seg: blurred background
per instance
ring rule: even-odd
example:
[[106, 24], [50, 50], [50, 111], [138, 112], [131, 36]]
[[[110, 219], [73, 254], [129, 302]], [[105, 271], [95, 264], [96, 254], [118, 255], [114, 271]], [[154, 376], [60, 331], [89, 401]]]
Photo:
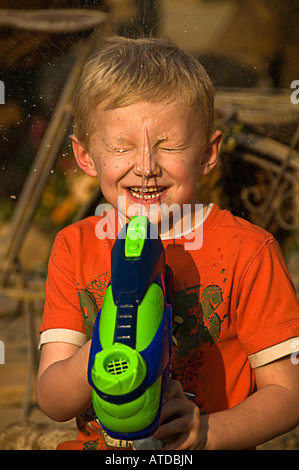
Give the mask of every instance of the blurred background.
[[[285, 256], [296, 287], [299, 293], [299, 94], [295, 93], [299, 85], [299, 3], [295, 0], [147, 0], [30, 0], [0, 0], [0, 79], [5, 85], [5, 103], [0, 105], [0, 338], [4, 345], [6, 363], [0, 366], [0, 432], [6, 430], [13, 422], [24, 423], [30, 419], [42, 427], [44, 420], [36, 411], [34, 395], [34, 377], [38, 360], [36, 346], [43, 301], [48, 259], [54, 237], [61, 228], [83, 217], [94, 214], [95, 208], [103, 199], [96, 180], [85, 176], [75, 163], [71, 150], [72, 118], [72, 102], [75, 84], [83, 62], [95, 47], [99, 47], [104, 37], [115, 34], [131, 37], [146, 35], [169, 37], [197, 57], [206, 68], [217, 90], [216, 103], [217, 126], [223, 130], [224, 140], [220, 164], [198, 189], [202, 202], [214, 202], [270, 231], [278, 240]], [[293, 433], [272, 446], [298, 448], [299, 438]], [[0, 448], [5, 448], [4, 437], [0, 435]], [[15, 434], [26, 433], [25, 427]]]

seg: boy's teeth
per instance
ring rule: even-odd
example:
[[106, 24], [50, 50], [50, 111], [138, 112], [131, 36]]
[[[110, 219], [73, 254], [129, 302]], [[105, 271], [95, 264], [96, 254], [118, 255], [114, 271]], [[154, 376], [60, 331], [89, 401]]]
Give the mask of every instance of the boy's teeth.
[[165, 188], [159, 189], [160, 188], [148, 187], [143, 188], [137, 187], [131, 187], [129, 189], [132, 195], [137, 198], [141, 199], [143, 196], [143, 199], [152, 199], [157, 198], [164, 192]]

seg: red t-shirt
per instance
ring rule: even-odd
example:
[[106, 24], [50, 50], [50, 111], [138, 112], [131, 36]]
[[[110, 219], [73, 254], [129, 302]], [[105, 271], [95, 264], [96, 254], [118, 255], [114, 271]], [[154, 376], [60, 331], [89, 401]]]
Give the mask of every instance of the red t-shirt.
[[[299, 305], [293, 285], [278, 245], [272, 235], [225, 210], [213, 205], [203, 224], [195, 230], [203, 230], [203, 245], [197, 250], [185, 250], [185, 242], [190, 243], [190, 239], [181, 238], [162, 240], [166, 251], [166, 261], [172, 269], [174, 278], [173, 295], [173, 334], [172, 377], [179, 380], [188, 396], [200, 407], [202, 413], [210, 413], [229, 408], [241, 402], [255, 391], [254, 369], [251, 364], [259, 364], [259, 358], [270, 348], [265, 363], [280, 358], [274, 346], [299, 336]], [[57, 236], [50, 257], [43, 319], [40, 331], [53, 330], [51, 341], [55, 341], [55, 331], [66, 329], [86, 335], [87, 339], [91, 338], [93, 323], [101, 305], [110, 276], [110, 254], [115, 238], [98, 239], [96, 233], [99, 217], [91, 217], [63, 229]], [[117, 224], [117, 214], [113, 210], [110, 215], [111, 227]], [[288, 349], [282, 355], [292, 351], [288, 342]]]

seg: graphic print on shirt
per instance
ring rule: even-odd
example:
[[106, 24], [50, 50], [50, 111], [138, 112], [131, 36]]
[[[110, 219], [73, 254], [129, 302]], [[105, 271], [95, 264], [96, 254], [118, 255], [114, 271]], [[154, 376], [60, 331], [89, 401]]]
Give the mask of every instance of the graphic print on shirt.
[[205, 343], [212, 347], [217, 341], [220, 335], [222, 319], [218, 315], [217, 311], [223, 302], [223, 291], [219, 285], [209, 285], [204, 288], [200, 296], [200, 290], [201, 284], [173, 293], [173, 308], [174, 312], [173, 319], [173, 343], [172, 366], [172, 377], [178, 380], [183, 385], [185, 394], [191, 399], [203, 410], [205, 404], [200, 401], [200, 397], [195, 393], [194, 384], [200, 384], [203, 389], [205, 386], [205, 380], [200, 371], [205, 361], [205, 357], [204, 348], [200, 346]]
[[111, 272], [107, 272], [100, 275], [96, 278], [87, 286], [83, 289], [78, 291], [79, 300], [83, 319], [84, 326], [87, 337], [88, 340], [92, 338], [92, 334], [94, 322], [100, 308], [101, 308], [106, 290], [111, 276]]
[[[222, 322], [217, 314], [217, 310], [223, 301], [223, 290], [217, 285], [210, 285], [205, 288], [199, 301], [198, 294], [199, 285], [184, 290], [173, 294], [174, 298], [174, 324], [173, 339], [177, 347], [180, 341], [179, 348], [178, 357], [185, 357], [190, 349], [193, 349], [199, 346], [199, 341], [208, 342], [213, 345], [218, 339], [220, 334], [221, 322]], [[199, 325], [197, 318], [201, 318], [201, 322]]]

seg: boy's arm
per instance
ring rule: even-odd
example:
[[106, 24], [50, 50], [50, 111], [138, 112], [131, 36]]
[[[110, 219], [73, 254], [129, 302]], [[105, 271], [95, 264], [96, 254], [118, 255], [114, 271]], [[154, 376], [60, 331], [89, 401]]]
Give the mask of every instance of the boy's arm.
[[40, 408], [47, 416], [56, 421], [66, 421], [77, 416], [89, 406], [91, 402], [91, 388], [88, 383], [87, 374], [88, 361], [91, 341], [88, 341], [83, 347], [79, 347], [72, 344], [59, 342], [44, 344], [42, 348], [39, 369], [37, 377], [36, 391], [37, 399]]
[[[200, 416], [197, 406], [185, 398], [180, 385], [176, 382], [169, 387], [166, 396], [167, 400], [162, 409], [161, 418], [162, 423], [156, 435], [157, 438], [168, 440], [171, 444], [164, 448], [181, 450], [188, 449], [223, 449], [229, 450], [248, 449], [267, 441], [292, 429], [299, 423], [299, 411], [298, 407], [299, 395], [299, 365], [295, 365], [291, 362], [290, 356], [256, 369], [255, 371], [258, 391], [238, 405], [230, 409], [208, 415]], [[164, 425], [162, 421], [172, 417], [171, 421]]]

